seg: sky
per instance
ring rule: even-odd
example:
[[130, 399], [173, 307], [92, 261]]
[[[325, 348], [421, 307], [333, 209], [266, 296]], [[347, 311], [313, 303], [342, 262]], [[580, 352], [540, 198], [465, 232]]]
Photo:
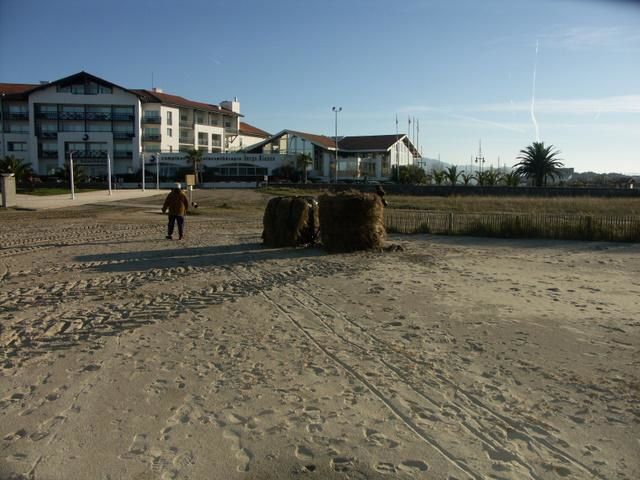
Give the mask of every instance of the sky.
[[[216, 104], [237, 96], [245, 122], [272, 133], [287, 129], [334, 136], [336, 117], [331, 107], [343, 108], [337, 116], [338, 135], [396, 134], [408, 132], [424, 156], [463, 166], [467, 171], [481, 144], [486, 166], [513, 166], [520, 150], [537, 140], [554, 145], [565, 165], [579, 171], [640, 173], [640, 1], [604, 0], [213, 0], [113, 0], [95, 3], [84, 0], [0, 0], [0, 82], [25, 83], [56, 80], [83, 70], [127, 88], [156, 88], [191, 99]], [[419, 137], [408, 127], [409, 117], [419, 124]]]

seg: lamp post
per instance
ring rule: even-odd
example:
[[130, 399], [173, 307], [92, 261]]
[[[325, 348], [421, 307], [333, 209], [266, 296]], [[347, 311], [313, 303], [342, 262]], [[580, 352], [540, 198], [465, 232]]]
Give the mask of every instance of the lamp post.
[[71, 195], [71, 199], [75, 199], [74, 177], [73, 160], [73, 151], [69, 151], [70, 172], [70, 179]]
[[144, 193], [145, 189], [145, 167], [144, 152], [141, 152], [141, 156], [142, 172], [142, 190]]
[[159, 190], [159, 182], [160, 174], [159, 176], [160, 158], [160, 152], [158, 152], [155, 157], [156, 161], [156, 190]]
[[336, 185], [338, 182], [338, 138], [337, 133], [338, 117], [338, 113], [342, 111], [342, 107], [337, 107], [333, 106], [332, 110], [335, 114], [335, 179]]
[[479, 147], [479, 152], [478, 156], [475, 159], [475, 163], [479, 164], [479, 167], [480, 175], [482, 175], [483, 169], [483, 164], [485, 163], [485, 159], [482, 155], [481, 145], [481, 141], [480, 140]]
[[107, 160], [108, 180], [108, 189], [109, 195], [112, 195], [112, 183], [111, 179], [112, 175], [111, 166], [111, 161], [109, 153], [107, 153]]

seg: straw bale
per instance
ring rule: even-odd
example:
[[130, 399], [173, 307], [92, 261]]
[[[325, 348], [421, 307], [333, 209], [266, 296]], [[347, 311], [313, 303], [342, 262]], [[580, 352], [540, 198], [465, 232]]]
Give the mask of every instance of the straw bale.
[[334, 195], [328, 194], [322, 195], [319, 199], [320, 229], [323, 246], [330, 252], [349, 252], [359, 250], [378, 249], [383, 248], [386, 234], [384, 226], [384, 208], [380, 196], [370, 193], [347, 192]]
[[318, 225], [318, 213], [317, 202], [311, 197], [275, 197], [268, 202], [263, 219], [263, 240], [266, 245], [274, 247], [297, 246], [311, 244], [315, 241]]

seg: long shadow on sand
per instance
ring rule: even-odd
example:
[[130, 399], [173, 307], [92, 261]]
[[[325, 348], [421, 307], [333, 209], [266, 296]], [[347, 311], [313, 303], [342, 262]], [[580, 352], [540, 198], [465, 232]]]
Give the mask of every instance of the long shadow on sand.
[[91, 268], [95, 271], [110, 272], [127, 272], [166, 268], [189, 267], [227, 266], [257, 261], [280, 259], [299, 259], [325, 256], [329, 254], [317, 248], [270, 248], [258, 243], [242, 243], [240, 244], [224, 245], [201, 247], [187, 247], [152, 250], [76, 256], [74, 260], [80, 262], [96, 262], [100, 264]]

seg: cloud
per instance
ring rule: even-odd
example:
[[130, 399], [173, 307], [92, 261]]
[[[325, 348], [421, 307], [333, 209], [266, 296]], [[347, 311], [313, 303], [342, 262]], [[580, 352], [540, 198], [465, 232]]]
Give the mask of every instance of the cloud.
[[618, 48], [627, 49], [640, 47], [640, 33], [625, 27], [615, 26], [609, 26], [605, 27], [575, 27], [559, 29], [550, 33], [537, 35], [543, 44], [570, 49], [588, 49], [601, 47], [606, 48]]
[[[616, 96], [588, 99], [540, 99], [536, 100], [536, 112], [550, 114], [574, 114], [576, 115], [587, 114], [593, 115], [605, 113], [640, 113], [640, 95], [628, 95], [624, 96]], [[473, 112], [515, 112], [530, 111], [530, 106], [529, 102], [524, 101], [516, 102], [472, 105], [464, 107], [460, 107], [461, 110]]]

